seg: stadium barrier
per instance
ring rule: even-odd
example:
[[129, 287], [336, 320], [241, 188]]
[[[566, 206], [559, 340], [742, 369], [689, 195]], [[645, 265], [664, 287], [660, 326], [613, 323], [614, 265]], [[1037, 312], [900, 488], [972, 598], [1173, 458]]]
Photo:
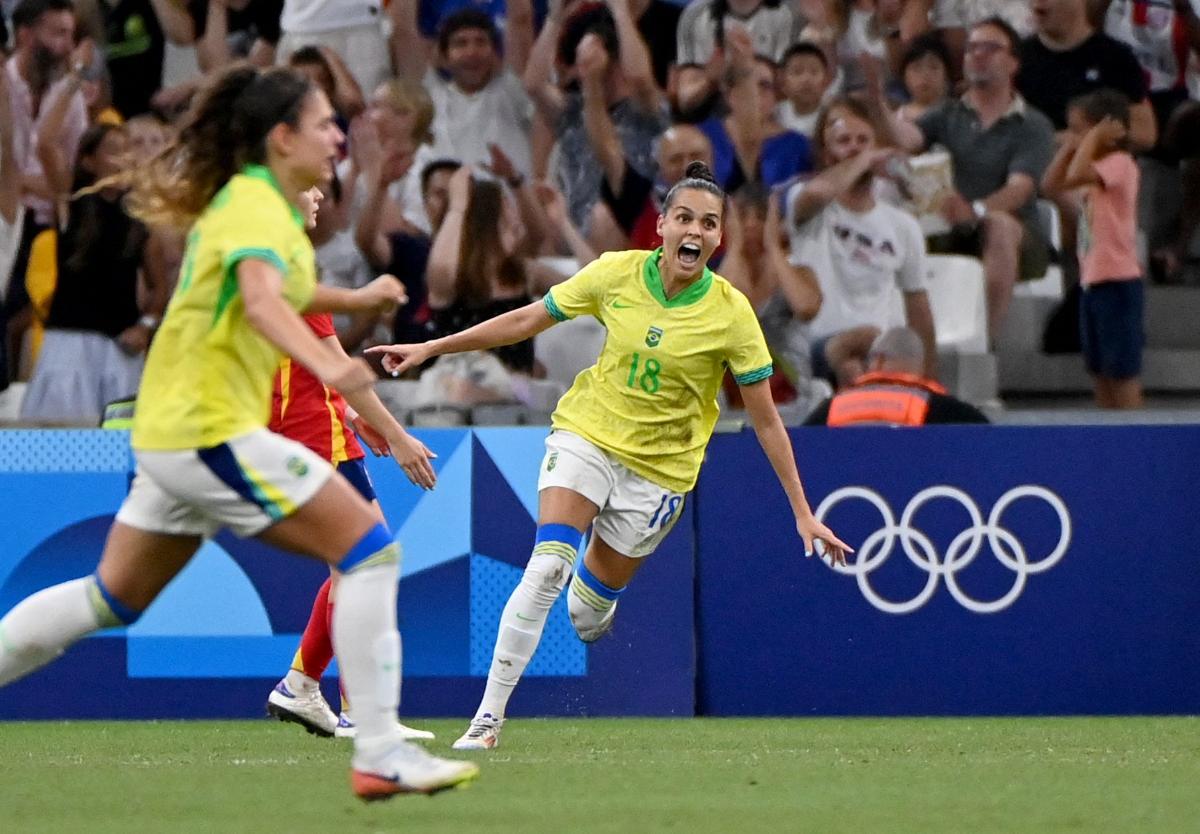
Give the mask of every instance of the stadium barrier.
[[[698, 488], [671, 536], [623, 596], [615, 634], [589, 647], [575, 640], [561, 599], [512, 707], [512, 715], [822, 715], [1200, 713], [1198, 526], [1192, 472], [1200, 453], [1200, 430], [1194, 427], [1107, 427], [1073, 428], [933, 427], [919, 431], [797, 429], [792, 434], [810, 494], [827, 521], [859, 551], [852, 567], [839, 571], [804, 557], [784, 498], [751, 432], [714, 437]], [[83, 640], [56, 664], [0, 692], [0, 718], [90, 718], [249, 717], [260, 714], [267, 691], [288, 666], [325, 567], [223, 534], [205, 547], [136, 625]], [[427, 429], [416, 433], [437, 453], [438, 489], [420, 492], [389, 459], [368, 460], [380, 499], [405, 553], [399, 607], [405, 658], [404, 715], [469, 715], [482, 691], [499, 614], [524, 565], [536, 525], [536, 482], [544, 429]], [[91, 572], [130, 477], [131, 455], [120, 431], [0, 431], [0, 614], [40, 587]]]

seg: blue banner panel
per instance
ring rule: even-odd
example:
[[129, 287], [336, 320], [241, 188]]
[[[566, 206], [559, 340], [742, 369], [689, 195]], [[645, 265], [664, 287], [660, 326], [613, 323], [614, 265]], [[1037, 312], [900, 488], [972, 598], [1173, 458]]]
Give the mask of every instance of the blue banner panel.
[[[286, 672], [310, 613], [313, 597], [328, 573], [326, 566], [223, 533], [205, 545], [133, 627], [111, 630], [83, 641], [56, 663], [0, 692], [0, 718], [215, 718], [259, 716], [272, 685]], [[391, 459], [367, 459], [383, 510], [405, 553], [397, 612], [404, 641], [405, 716], [470, 715], [482, 693], [501, 610], [521, 575], [536, 530], [537, 486], [545, 429], [425, 430], [416, 433], [437, 455], [438, 487], [427, 493], [411, 485]], [[693, 524], [689, 513], [623, 597], [614, 634], [591, 647], [577, 640], [562, 601], [552, 610], [542, 644], [511, 704], [513, 715], [692, 715], [695, 708]], [[110, 524], [128, 488], [131, 458], [124, 433], [91, 431], [0, 431], [0, 498], [7, 522], [0, 527], [0, 616], [33, 591], [94, 571]], [[324, 688], [336, 704], [334, 681]]]
[[791, 432], [810, 501], [833, 530], [858, 551], [848, 567], [835, 570], [816, 558], [805, 560], [788, 504], [752, 434], [719, 436], [714, 442], [697, 491], [699, 710], [708, 714], [935, 715], [1200, 713], [1200, 562], [1195, 470], [1200, 457], [1200, 427], [1102, 427], [1068, 428], [930, 427], [919, 430], [806, 428]]

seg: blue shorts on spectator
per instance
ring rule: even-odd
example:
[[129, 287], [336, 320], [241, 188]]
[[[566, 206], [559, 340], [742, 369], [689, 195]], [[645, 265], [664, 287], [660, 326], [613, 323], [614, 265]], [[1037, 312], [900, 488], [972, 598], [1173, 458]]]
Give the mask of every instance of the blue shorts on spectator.
[[1144, 304], [1143, 281], [1137, 280], [1106, 281], [1086, 286], [1081, 294], [1080, 315], [1080, 330], [1082, 350], [1088, 371], [1096, 376], [1117, 380], [1138, 377], [1141, 373], [1144, 338], [1143, 316]]

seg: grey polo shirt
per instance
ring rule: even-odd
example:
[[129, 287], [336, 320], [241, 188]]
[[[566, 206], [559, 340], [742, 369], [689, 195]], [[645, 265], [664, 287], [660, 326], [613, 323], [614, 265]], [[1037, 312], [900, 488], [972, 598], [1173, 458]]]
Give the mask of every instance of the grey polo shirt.
[[926, 149], [933, 145], [941, 145], [949, 152], [952, 162], [956, 189], [969, 201], [983, 199], [1003, 187], [1012, 173], [1025, 173], [1035, 182], [1035, 195], [1020, 209], [1020, 219], [1027, 225], [1036, 227], [1037, 221], [1035, 203], [1036, 187], [1054, 154], [1054, 131], [1051, 122], [1041, 113], [1027, 104], [1017, 93], [1014, 99], [1008, 111], [986, 129], [982, 127], [978, 113], [964, 99], [953, 99], [925, 113], [916, 123], [923, 135]]

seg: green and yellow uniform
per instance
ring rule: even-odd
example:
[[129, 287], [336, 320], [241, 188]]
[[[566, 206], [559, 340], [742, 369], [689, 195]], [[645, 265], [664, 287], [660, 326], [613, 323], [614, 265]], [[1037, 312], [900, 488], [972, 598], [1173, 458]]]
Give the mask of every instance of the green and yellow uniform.
[[769, 378], [773, 368], [765, 340], [749, 300], [726, 280], [706, 268], [697, 282], [668, 300], [657, 264], [662, 250], [607, 253], [552, 290], [543, 298], [548, 314], [560, 321], [586, 314], [596, 317], [609, 331], [597, 364], [581, 372], [554, 412], [552, 425], [583, 437], [643, 477], [674, 492], [685, 493], [693, 487], [719, 411], [716, 398], [727, 367], [740, 385]]
[[308, 306], [317, 285], [314, 254], [301, 213], [290, 203], [267, 167], [252, 165], [230, 179], [197, 220], [188, 237], [180, 279], [148, 356], [137, 401], [131, 441], [135, 449], [168, 450], [212, 447], [265, 426], [269, 420], [273, 380], [282, 356], [247, 320], [237, 280], [237, 264], [246, 259], [258, 259], [275, 266], [284, 275], [283, 298], [298, 311]]

